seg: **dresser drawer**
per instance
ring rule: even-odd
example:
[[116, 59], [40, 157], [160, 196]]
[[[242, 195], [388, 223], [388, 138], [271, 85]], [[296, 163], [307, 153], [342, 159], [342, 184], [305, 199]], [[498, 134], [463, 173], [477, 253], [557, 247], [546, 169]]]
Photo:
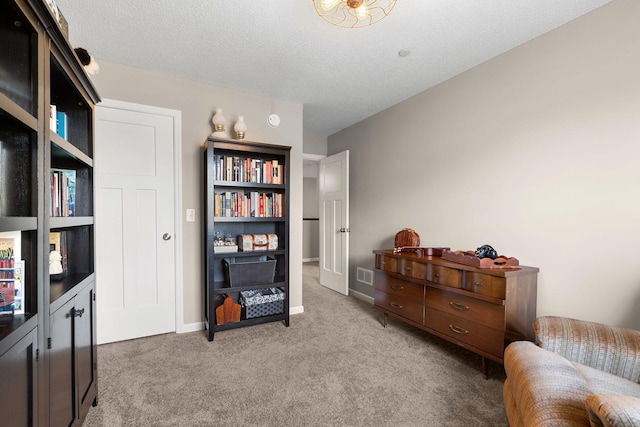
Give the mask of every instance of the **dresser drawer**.
[[427, 287], [426, 292], [425, 306], [429, 307], [460, 318], [472, 321], [481, 325], [501, 331], [504, 331], [505, 325], [505, 307], [502, 305], [494, 304], [484, 301], [433, 288]]
[[501, 299], [505, 299], [506, 295], [506, 279], [502, 277], [498, 277], [480, 273], [469, 272], [467, 271], [464, 278], [463, 287], [465, 289], [472, 292]]
[[398, 272], [397, 263], [397, 258], [380, 255], [376, 255], [375, 262], [375, 267], [381, 270], [394, 273]]
[[423, 311], [424, 307], [423, 305], [404, 298], [389, 294], [378, 289], [376, 289], [374, 295], [375, 305], [383, 309], [396, 314], [419, 324], [423, 324]]
[[461, 288], [461, 282], [462, 274], [461, 270], [446, 267], [437, 265], [429, 265], [430, 268], [428, 273], [427, 280], [440, 284], [456, 288]]
[[375, 272], [375, 288], [388, 294], [408, 300], [422, 305], [424, 298], [424, 286], [416, 284], [403, 280], [390, 277], [380, 272]]
[[405, 276], [423, 280], [426, 278], [426, 274], [427, 268], [426, 264], [414, 261], [407, 260], [402, 258], [399, 263], [400, 267], [399, 269], [399, 273]]
[[468, 320], [455, 316], [427, 307], [425, 310], [425, 327], [435, 330], [451, 338], [502, 358], [504, 350], [504, 336], [503, 332], [483, 326]]

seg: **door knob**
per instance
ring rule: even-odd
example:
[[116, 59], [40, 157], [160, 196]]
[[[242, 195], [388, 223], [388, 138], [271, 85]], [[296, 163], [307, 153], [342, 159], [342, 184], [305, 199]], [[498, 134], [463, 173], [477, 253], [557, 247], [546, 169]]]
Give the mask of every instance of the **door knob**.
[[172, 235], [168, 233], [164, 233], [162, 237], [163, 239], [163, 240], [167, 241], [171, 239]]

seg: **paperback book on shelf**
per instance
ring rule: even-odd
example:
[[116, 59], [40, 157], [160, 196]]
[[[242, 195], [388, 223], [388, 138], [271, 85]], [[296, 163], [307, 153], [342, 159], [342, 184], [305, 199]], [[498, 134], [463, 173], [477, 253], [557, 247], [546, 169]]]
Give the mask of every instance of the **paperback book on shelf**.
[[14, 314], [24, 314], [25, 306], [25, 276], [26, 272], [25, 267], [25, 260], [17, 260], [15, 262], [14, 279], [15, 277], [14, 286]]
[[59, 136], [66, 140], [68, 137], [67, 131], [68, 131], [67, 117], [66, 113], [65, 113], [61, 111], [57, 111], [56, 116], [57, 114], [57, 127], [56, 131]]
[[9, 315], [13, 315], [15, 310], [15, 261], [14, 257], [15, 241], [13, 238], [0, 238], [0, 316]]
[[50, 126], [50, 130], [57, 133], [57, 109], [56, 105], [50, 105], [50, 116], [49, 120]]

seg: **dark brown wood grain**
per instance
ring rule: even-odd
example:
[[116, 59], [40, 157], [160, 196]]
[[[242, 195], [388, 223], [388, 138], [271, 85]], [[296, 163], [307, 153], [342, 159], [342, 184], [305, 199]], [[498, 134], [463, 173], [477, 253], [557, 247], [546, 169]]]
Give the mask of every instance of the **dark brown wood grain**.
[[390, 250], [375, 250], [374, 305], [384, 313], [385, 320], [390, 315], [483, 356], [483, 374], [487, 376], [486, 358], [503, 363], [504, 348], [513, 340], [534, 340], [532, 323], [536, 316], [537, 284], [538, 268], [523, 266], [512, 268], [488, 269], [457, 263], [437, 257], [414, 252], [399, 252]]

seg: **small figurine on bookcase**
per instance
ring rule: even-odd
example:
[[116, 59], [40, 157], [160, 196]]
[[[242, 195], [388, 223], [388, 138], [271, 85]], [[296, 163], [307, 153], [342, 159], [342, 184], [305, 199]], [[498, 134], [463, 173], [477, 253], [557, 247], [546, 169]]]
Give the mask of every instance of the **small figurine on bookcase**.
[[80, 47], [74, 49], [75, 52], [83, 66], [88, 75], [92, 76], [98, 73], [100, 69], [99, 65], [86, 49]]
[[62, 263], [62, 256], [59, 251], [55, 250], [50, 252], [49, 259], [49, 273], [52, 279], [56, 280], [64, 277], [64, 273]]
[[212, 117], [212, 123], [215, 131], [211, 135], [212, 137], [216, 137], [229, 138], [229, 134], [225, 131], [226, 119], [223, 114], [222, 108], [216, 108], [213, 116]]
[[241, 140], [245, 138], [245, 136], [247, 129], [246, 123], [244, 121], [244, 116], [240, 115], [239, 115], [236, 122], [234, 126], [234, 130], [236, 134], [236, 139]]

